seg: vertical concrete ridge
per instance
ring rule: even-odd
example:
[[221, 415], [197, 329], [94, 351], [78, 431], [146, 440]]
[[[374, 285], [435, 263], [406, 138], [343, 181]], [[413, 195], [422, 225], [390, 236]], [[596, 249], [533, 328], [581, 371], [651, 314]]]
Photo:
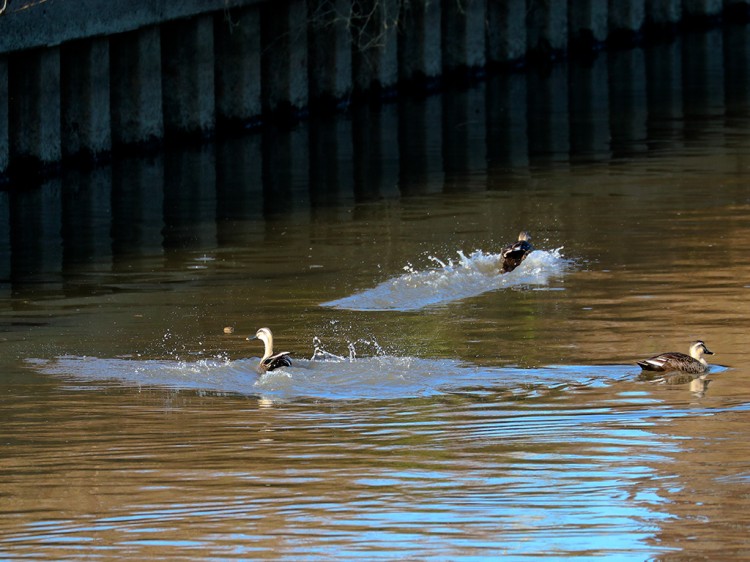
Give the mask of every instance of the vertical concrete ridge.
[[683, 0], [683, 5], [684, 11], [687, 16], [701, 16], [718, 17], [721, 13], [723, 9], [723, 0]]
[[0, 55], [0, 183], [2, 180], [2, 172], [8, 168], [10, 160], [10, 152], [9, 148], [10, 144], [9, 125], [9, 99], [8, 76], [8, 64], [6, 56]]
[[122, 146], [139, 145], [159, 142], [163, 138], [164, 130], [162, 103], [161, 35], [159, 27], [151, 27], [113, 37], [110, 44], [111, 82], [111, 107], [113, 144]]
[[454, 75], [467, 72], [473, 74], [486, 66], [486, 42], [487, 0], [481, 0], [443, 0], [442, 32], [443, 36], [443, 71], [449, 74]]
[[395, 88], [399, 78], [397, 34], [400, 14], [399, 5], [400, 0], [363, 0], [352, 4], [353, 9], [352, 14], [353, 54], [352, 60], [355, 89], [360, 93], [372, 91], [376, 94]]
[[582, 50], [591, 50], [598, 49], [607, 40], [608, 32], [608, 3], [596, 0], [570, 0], [568, 10], [568, 16], [570, 31], [570, 38], [571, 48]]
[[262, 113], [261, 90], [261, 44], [260, 11], [256, 6], [233, 10], [228, 10], [214, 15], [215, 88], [217, 121], [221, 127], [241, 127], [259, 120]]
[[434, 0], [425, 2], [402, 2], [399, 19], [398, 54], [399, 80], [411, 85], [421, 84], [428, 87], [438, 81], [442, 73], [441, 25], [442, 13], [439, 2]]
[[309, 93], [311, 102], [329, 109], [346, 104], [352, 92], [352, 37], [350, 32], [351, 2], [347, 0], [308, 0], [309, 64]]
[[528, 6], [526, 20], [528, 41], [527, 46], [529, 54], [537, 58], [546, 59], [555, 59], [565, 54], [568, 46], [568, 5], [566, 0], [541, 0], [531, 2]]
[[609, 42], [616, 45], [621, 45], [630, 46], [636, 44], [640, 39], [646, 21], [645, 16], [646, 11], [645, 0], [630, 0], [626, 1], [616, 0], [609, 0]]
[[164, 125], [166, 134], [176, 136], [189, 135], [206, 136], [215, 129], [214, 54], [213, 19], [209, 16], [205, 15], [200, 17], [170, 23], [162, 26], [162, 60]]
[[106, 37], [74, 42], [62, 46], [61, 55], [62, 134], [63, 156], [95, 159], [111, 150], [110, 85], [110, 64], [109, 41]]
[[11, 58], [9, 70], [8, 90], [10, 99], [14, 101], [14, 107], [10, 114], [10, 157], [23, 167], [32, 167], [38, 164], [48, 168], [61, 160], [60, 58], [60, 47], [46, 49], [35, 49]]
[[75, 4], [55, 1], [21, 10], [12, 1], [0, 19], [0, 175], [19, 162], [40, 162], [52, 169], [61, 160], [85, 156], [95, 160], [117, 147], [153, 145], [189, 138], [212, 136], [216, 129], [245, 128], [275, 116], [293, 120], [306, 117], [308, 112], [341, 109], [354, 97], [377, 99], [394, 96], [403, 84], [420, 94], [442, 84], [463, 84], [467, 77], [482, 75], [487, 67], [519, 67], [530, 57], [548, 63], [572, 52], [591, 52], [607, 47], [630, 47], [644, 40], [665, 41], [688, 28], [712, 27], [722, 18], [750, 19], [750, 0], [288, 0], [188, 0], [178, 3], [157, 2], [134, 6], [121, 0], [83, 0]]
[[511, 65], [520, 63], [525, 58], [527, 53], [526, 0], [487, 0], [487, 54], [488, 62], [503, 65]]
[[303, 0], [292, 0], [287, 3], [268, 3], [263, 5], [261, 16], [261, 89], [264, 112], [281, 118], [298, 117], [302, 115], [308, 104], [307, 6]]
[[666, 26], [676, 26], [682, 18], [683, 13], [681, 0], [650, 0], [647, 4], [647, 10], [646, 17], [649, 24], [661, 27]]

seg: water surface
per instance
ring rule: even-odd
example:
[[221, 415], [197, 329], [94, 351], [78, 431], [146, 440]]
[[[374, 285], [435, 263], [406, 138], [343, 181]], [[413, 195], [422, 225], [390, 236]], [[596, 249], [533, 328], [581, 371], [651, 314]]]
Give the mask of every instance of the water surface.
[[[547, 76], [532, 71], [482, 83], [466, 91], [363, 110], [282, 133], [267, 132], [147, 159], [120, 160], [89, 173], [70, 173], [37, 188], [0, 194], [0, 443], [0, 551], [2, 558], [365, 559], [624, 559], [745, 558], [749, 557], [750, 405], [747, 334], [750, 287], [750, 116], [746, 29], [727, 28], [649, 50], [603, 53], [589, 65], [559, 64]], [[699, 381], [642, 378], [634, 361], [665, 350], [685, 351], [699, 337], [715, 352], [711, 373]], [[277, 349], [293, 352], [294, 367], [260, 376], [255, 369], [261, 345], [244, 339], [262, 325], [274, 329]], [[523, 229], [531, 231], [537, 249], [517, 271], [497, 275], [497, 253]]]

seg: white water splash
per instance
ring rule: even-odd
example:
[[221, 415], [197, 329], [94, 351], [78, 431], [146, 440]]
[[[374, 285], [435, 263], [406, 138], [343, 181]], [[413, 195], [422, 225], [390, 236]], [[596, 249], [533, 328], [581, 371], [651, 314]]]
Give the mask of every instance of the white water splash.
[[570, 260], [563, 258], [559, 248], [552, 251], [535, 250], [514, 271], [504, 274], [500, 274], [501, 254], [490, 254], [477, 250], [467, 256], [459, 250], [457, 261], [449, 260], [444, 262], [434, 257], [430, 257], [439, 267], [422, 271], [415, 270], [411, 265], [406, 266], [404, 275], [388, 280], [373, 288], [337, 300], [326, 302], [321, 305], [342, 309], [366, 311], [392, 310], [397, 311], [408, 311], [468, 298], [490, 291], [529, 285], [547, 285], [552, 277], [561, 275], [570, 264]]
[[204, 359], [191, 362], [171, 360], [146, 360], [131, 358], [104, 358], [73, 356], [62, 356], [50, 360], [29, 359], [26, 364], [39, 372], [61, 378], [80, 389], [114, 385], [196, 391], [220, 395], [229, 394], [256, 396], [274, 401], [287, 401], [300, 399], [333, 400], [370, 400], [416, 398], [450, 394], [481, 395], [491, 394], [516, 399], [523, 396], [530, 397], [549, 392], [607, 384], [624, 377], [632, 377], [633, 366], [556, 366], [534, 369], [523, 369], [516, 367], [480, 367], [451, 359], [429, 359], [383, 355], [368, 357], [340, 357], [322, 350], [312, 359], [294, 359], [294, 365], [260, 375], [256, 370], [258, 358], [236, 360]]

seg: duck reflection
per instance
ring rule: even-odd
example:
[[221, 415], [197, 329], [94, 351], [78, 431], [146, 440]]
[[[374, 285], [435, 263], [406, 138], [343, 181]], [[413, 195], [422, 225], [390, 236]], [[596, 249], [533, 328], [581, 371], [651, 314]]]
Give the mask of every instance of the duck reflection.
[[697, 376], [689, 373], [679, 372], [667, 375], [659, 375], [653, 372], [644, 372], [639, 375], [638, 380], [643, 381], [671, 386], [687, 386], [690, 392], [698, 397], [704, 396], [708, 388], [712, 381], [712, 379], [707, 378], [708, 374], [704, 374]]

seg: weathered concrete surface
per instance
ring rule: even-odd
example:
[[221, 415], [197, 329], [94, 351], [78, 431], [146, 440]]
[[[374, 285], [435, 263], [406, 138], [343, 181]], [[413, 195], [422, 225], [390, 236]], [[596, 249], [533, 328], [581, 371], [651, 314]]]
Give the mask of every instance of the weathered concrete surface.
[[448, 72], [465, 68], [472, 69], [484, 67], [486, 63], [486, 0], [466, 0], [460, 3], [453, 0], [444, 0], [443, 5], [443, 18], [442, 22], [443, 36], [443, 66]]
[[213, 18], [207, 14], [199, 17], [170, 23], [162, 26], [162, 51], [164, 123], [166, 133], [171, 135], [192, 134], [204, 135], [212, 132], [215, 126], [214, 64]]
[[640, 33], [645, 23], [645, 0], [634, 0], [624, 1], [611, 0], [609, 4], [609, 28], [612, 33], [620, 36], [615, 39], [623, 39], [627, 40]]
[[180, 139], [184, 133], [211, 134], [220, 124], [248, 125], [272, 115], [302, 117], [321, 99], [329, 105], [345, 105], [355, 90], [376, 98], [393, 94], [401, 81], [423, 86], [443, 79], [441, 74], [483, 69], [488, 63], [514, 64], [533, 54], [554, 58], [575, 47], [596, 48], [599, 43], [639, 40], [646, 24], [677, 26], [685, 16], [714, 23], [725, 9], [734, 8], [740, 17], [750, 15], [750, 0], [464, 0], [202, 0], [131, 2], [120, 0], [10, 0], [0, 19], [0, 175], [18, 163], [54, 163], [70, 155], [107, 153], [114, 146], [162, 142], [165, 135]]
[[682, 18], [682, 0], [650, 0], [647, 4], [647, 18], [650, 23], [657, 25], [676, 25]]
[[440, 77], [442, 73], [441, 22], [442, 13], [440, 3], [434, 0], [430, 2], [411, 2], [403, 5], [399, 19], [400, 32], [399, 37], [399, 67], [400, 79], [406, 81], [424, 80], [433, 81]]
[[570, 40], [582, 47], [590, 48], [605, 42], [608, 35], [608, 4], [599, 0], [570, 0], [569, 9]]
[[527, 26], [528, 50], [535, 54], [543, 56], [554, 56], [567, 50], [568, 44], [568, 5], [567, 0], [540, 0], [529, 3], [527, 13]]
[[111, 107], [113, 143], [122, 145], [135, 144], [156, 141], [163, 137], [164, 129], [162, 101], [161, 35], [158, 27], [150, 27], [136, 32], [115, 36], [110, 41], [111, 79]]
[[489, 62], [494, 63], [506, 64], [521, 61], [526, 55], [527, 48], [526, 7], [526, 0], [503, 0], [499, 1], [488, 1], [487, 6], [487, 56]]
[[26, 159], [34, 159], [44, 164], [51, 164], [59, 161], [61, 157], [60, 53], [59, 48], [29, 50], [21, 56], [13, 57], [9, 70], [9, 85], [10, 97], [14, 102], [14, 111], [10, 112], [10, 133], [11, 158]]
[[8, 87], [8, 65], [7, 60], [4, 56], [0, 55], [0, 173], [8, 167], [9, 161], [9, 125], [8, 118], [9, 112]]
[[260, 10], [254, 6], [237, 10], [222, 12], [214, 16], [214, 34], [216, 61], [216, 103], [217, 119], [224, 124], [233, 123], [237, 125], [243, 125], [262, 114], [260, 74], [261, 76], [261, 47]]
[[351, 70], [352, 52], [352, 44], [349, 26], [350, 0], [310, 0], [308, 4], [309, 24], [309, 62], [310, 98], [334, 104], [349, 97], [352, 89], [352, 74]]
[[270, 113], [287, 112], [298, 113], [307, 106], [309, 97], [308, 84], [307, 13], [305, 0], [291, 0], [284, 4], [268, 3], [263, 6], [262, 17], [261, 85], [264, 111]]
[[71, 42], [61, 47], [61, 77], [62, 149], [65, 156], [85, 155], [93, 157], [111, 150], [110, 87], [109, 73], [110, 69], [109, 41], [105, 38], [99, 38], [92, 40]]
[[72, 2], [68, 0], [47, 0], [43, 2], [34, 2], [27, 0], [9, 0], [6, 10], [0, 17], [0, 53], [54, 45], [73, 40], [96, 36], [117, 34], [170, 21], [197, 15], [264, 3], [263, 0], [195, 0], [134, 2], [125, 0], [78, 0]]
[[353, 71], [355, 89], [361, 92], [373, 90], [380, 91], [395, 87], [398, 81], [398, 45], [397, 40], [399, 9], [399, 0], [365, 0], [353, 7], [352, 29], [354, 42]]
[[683, 0], [684, 13], [689, 16], [707, 16], [714, 17], [720, 15], [723, 9], [723, 0]]

